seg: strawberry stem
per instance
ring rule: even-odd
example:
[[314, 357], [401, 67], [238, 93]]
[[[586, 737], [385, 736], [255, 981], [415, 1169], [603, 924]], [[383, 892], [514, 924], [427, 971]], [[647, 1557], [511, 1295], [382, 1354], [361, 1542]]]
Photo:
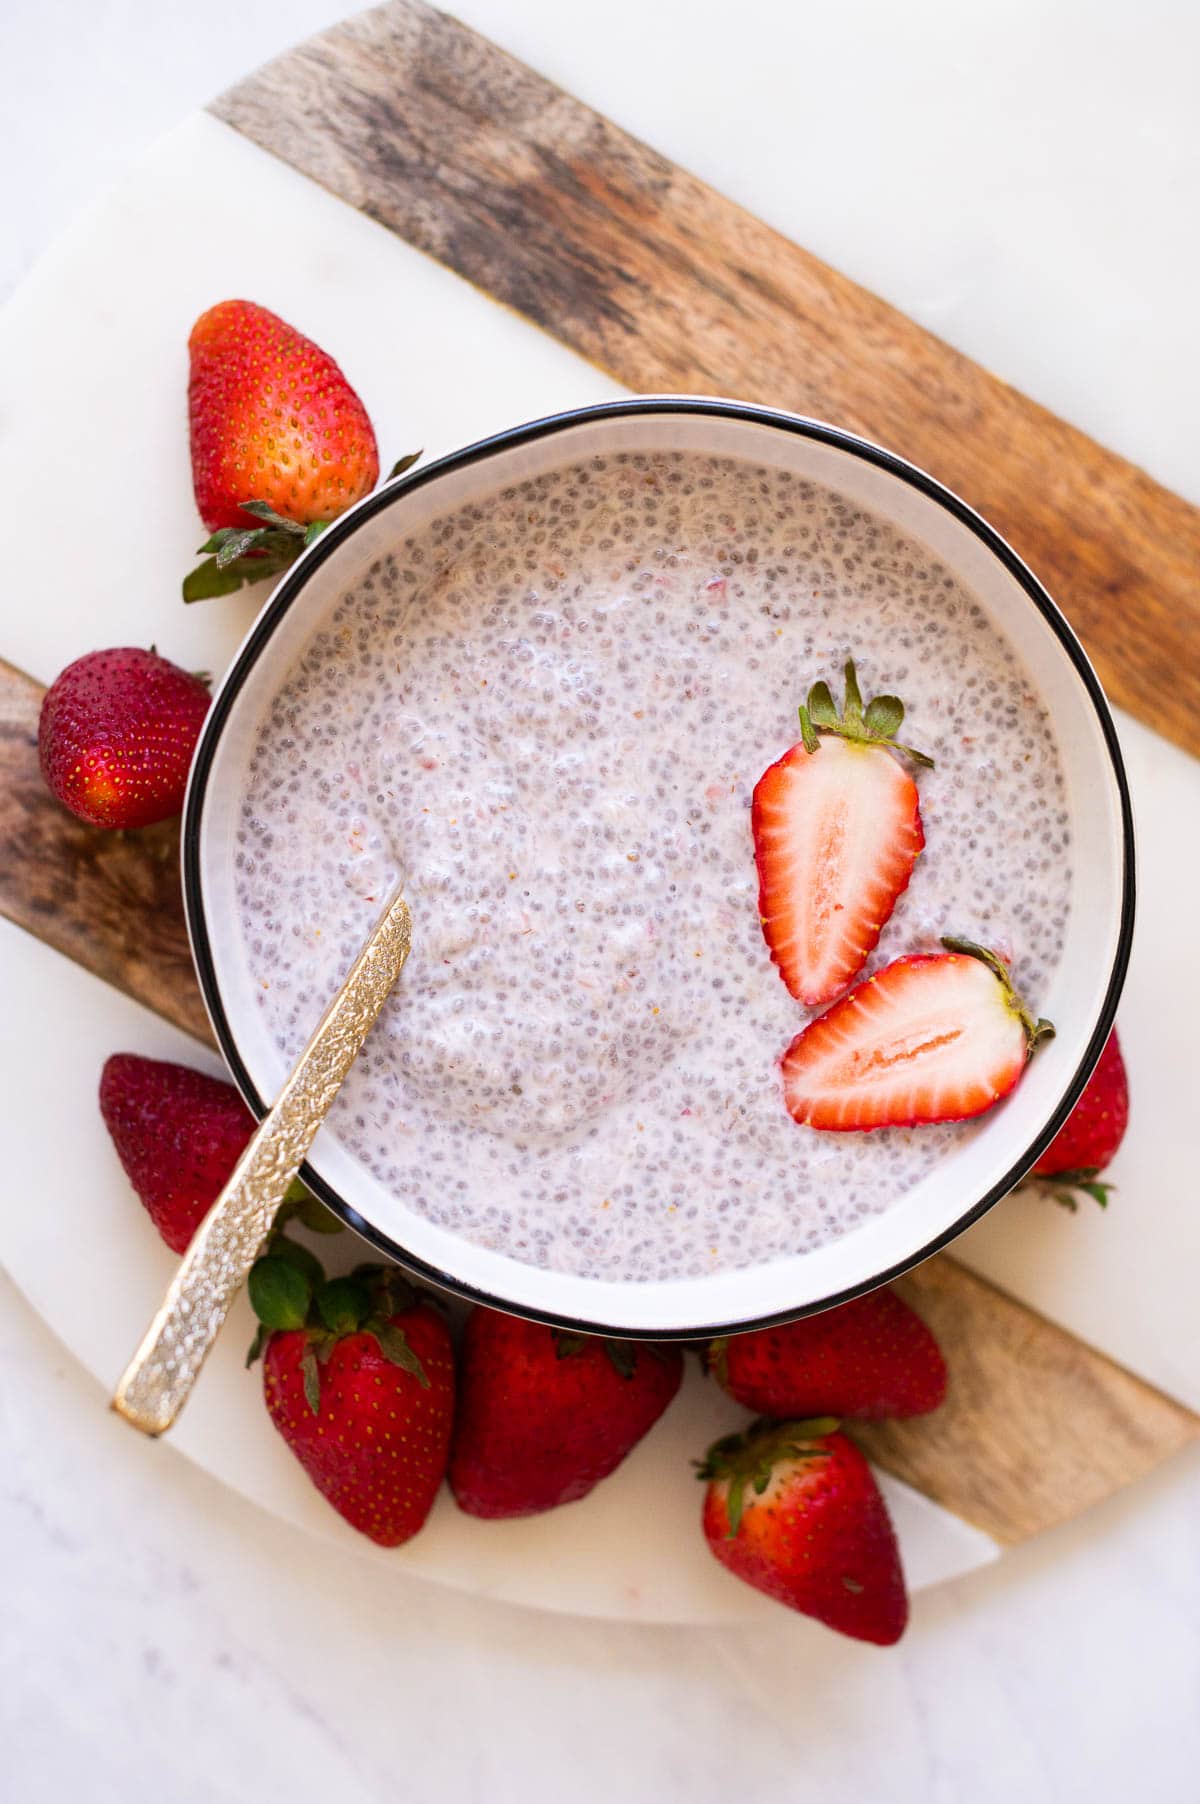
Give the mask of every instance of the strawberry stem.
[[1007, 1006], [1020, 1020], [1026, 1031], [1028, 1059], [1042, 1042], [1055, 1036], [1054, 1024], [1045, 1018], [1034, 1017], [1013, 984], [1009, 969], [996, 953], [974, 942], [954, 936], [943, 936], [941, 943], [947, 951], [974, 958], [987, 966], [1002, 985]]
[[895, 738], [905, 716], [905, 706], [898, 697], [888, 694], [876, 696], [864, 706], [853, 660], [847, 660], [844, 669], [844, 703], [840, 713], [827, 682], [821, 679], [811, 686], [806, 702], [799, 709], [802, 740], [807, 752], [814, 753], [819, 749], [819, 733], [829, 733], [858, 744], [884, 746], [923, 767], [933, 768], [934, 759]]
[[728, 1524], [727, 1539], [736, 1538], [743, 1517], [747, 1484], [760, 1497], [766, 1490], [777, 1462], [828, 1457], [828, 1449], [820, 1444], [821, 1439], [835, 1432], [840, 1424], [836, 1417], [775, 1422], [762, 1417], [745, 1431], [728, 1435], [711, 1445], [703, 1461], [695, 1461], [696, 1476], [703, 1481], [727, 1481], [726, 1510]]
[[1107, 1208], [1109, 1195], [1114, 1186], [1109, 1182], [1100, 1180], [1101, 1168], [1097, 1166], [1044, 1174], [1034, 1173], [1034, 1180], [1052, 1187], [1055, 1200], [1073, 1213], [1077, 1211], [1077, 1201], [1072, 1191], [1077, 1190], [1088, 1196], [1101, 1208]]

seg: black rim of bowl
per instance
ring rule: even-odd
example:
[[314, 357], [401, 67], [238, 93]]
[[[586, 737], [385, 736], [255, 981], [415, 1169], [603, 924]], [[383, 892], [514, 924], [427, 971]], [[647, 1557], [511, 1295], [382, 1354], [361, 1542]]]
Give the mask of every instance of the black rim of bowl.
[[1107, 699], [1079, 641], [1049, 594], [1009, 545], [967, 504], [926, 473], [887, 450], [834, 426], [748, 403], [716, 399], [670, 396], [633, 398], [569, 410], [487, 437], [384, 486], [327, 528], [297, 567], [285, 573], [250, 631], [215, 698], [199, 742], [190, 777], [182, 831], [182, 869], [187, 922], [200, 987], [223, 1057], [248, 1105], [259, 1119], [267, 1110], [242, 1059], [218, 988], [207, 926], [200, 874], [201, 823], [213, 759], [232, 706], [286, 611], [324, 561], [364, 522], [388, 508], [398, 499], [452, 471], [578, 425], [637, 415], [688, 415], [735, 420], [795, 434], [847, 452], [886, 471], [937, 503], [980, 540], [1019, 584], [1055, 634], [1083, 684], [1098, 719], [1119, 796], [1122, 831], [1122, 902], [1118, 942], [1097, 1027], [1052, 1119], [997, 1183], [963, 1212], [953, 1224], [899, 1262], [814, 1302], [737, 1320], [659, 1329], [638, 1329], [533, 1308], [480, 1289], [415, 1256], [365, 1219], [306, 1163], [301, 1174], [312, 1192], [363, 1239], [404, 1269], [464, 1299], [561, 1328], [641, 1340], [684, 1341], [752, 1330], [812, 1315], [866, 1293], [912, 1269], [949, 1244], [1016, 1186], [1057, 1134], [1080, 1095], [1111, 1030], [1130, 958], [1135, 904], [1134, 834], [1126, 773]]

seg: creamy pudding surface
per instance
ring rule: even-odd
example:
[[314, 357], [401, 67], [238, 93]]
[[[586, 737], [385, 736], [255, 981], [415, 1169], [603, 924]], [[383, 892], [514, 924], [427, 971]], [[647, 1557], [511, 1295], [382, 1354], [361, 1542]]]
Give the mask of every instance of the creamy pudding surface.
[[297, 1056], [395, 884], [402, 879], [414, 921], [414, 952], [329, 1118], [339, 1140], [410, 1208], [469, 1240], [538, 1266], [606, 1279], [685, 1277], [806, 1252], [887, 1208], [971, 1132], [973, 1123], [826, 1135], [794, 1124], [783, 1105], [778, 1059], [811, 1014], [789, 996], [763, 941], [749, 811], [760, 774], [799, 738], [797, 706], [821, 676], [841, 695], [843, 662], [854, 657], [863, 693], [897, 692], [909, 709], [901, 736], [937, 760], [918, 777], [926, 847], [866, 970], [957, 933], [1001, 950], [1035, 1012], [1062, 951], [1071, 857], [1063, 778], [1051, 725], [1020, 662], [972, 597], [924, 547], [825, 488], [755, 464], [682, 453], [644, 453], [576, 462], [439, 518], [402, 542], [328, 612], [267, 709], [251, 757], [237, 840], [238, 931], [268, 1031], [288, 1061]]

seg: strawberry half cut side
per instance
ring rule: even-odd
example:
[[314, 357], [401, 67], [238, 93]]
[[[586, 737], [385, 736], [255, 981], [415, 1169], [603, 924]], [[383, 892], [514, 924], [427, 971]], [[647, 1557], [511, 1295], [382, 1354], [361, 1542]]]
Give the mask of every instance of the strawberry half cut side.
[[906, 712], [897, 696], [876, 696], [864, 708], [852, 660], [845, 666], [845, 702], [839, 713], [826, 682], [814, 684], [800, 713], [802, 739], [764, 773], [753, 793], [752, 826], [759, 879], [759, 910], [765, 941], [791, 995], [808, 1006], [824, 1005], [842, 992], [860, 970], [908, 883], [924, 842], [916, 783], [896, 754], [925, 766], [933, 761], [894, 739]]
[[915, 955], [898, 959], [856, 987], [801, 1032], [782, 1057], [785, 1103], [796, 1122], [829, 1131], [857, 1131], [967, 1119], [980, 1115], [1013, 1090], [1036, 1046], [1055, 1031], [1049, 1021], [1035, 1020], [1014, 989], [1006, 967], [995, 954], [964, 940], [944, 939], [944, 953]]

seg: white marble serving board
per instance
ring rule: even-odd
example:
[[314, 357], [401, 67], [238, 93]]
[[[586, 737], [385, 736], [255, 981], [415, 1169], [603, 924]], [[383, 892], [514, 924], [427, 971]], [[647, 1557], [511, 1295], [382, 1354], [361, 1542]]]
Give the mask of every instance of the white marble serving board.
[[[262, 598], [249, 595], [186, 609], [178, 599], [178, 576], [200, 536], [191, 499], [183, 402], [186, 330], [204, 305], [239, 292], [275, 308], [331, 349], [369, 402], [385, 463], [418, 445], [435, 454], [526, 417], [620, 392], [611, 382], [539, 332], [212, 120], [201, 116], [181, 128], [37, 268], [0, 321], [0, 494], [29, 530], [8, 543], [4, 654], [44, 679], [91, 645], [150, 640], [184, 665], [221, 670]], [[1185, 1401], [1200, 1403], [1200, 1332], [1190, 1279], [1200, 1253], [1200, 1218], [1181, 1182], [1190, 1081], [1185, 1044], [1200, 994], [1174, 964], [1175, 894], [1194, 894], [1200, 857], [1177, 826], [1200, 802], [1200, 766], [1135, 723], [1121, 719], [1142, 836], [1142, 921], [1121, 1022], [1135, 1090], [1134, 1123], [1114, 1175], [1120, 1187], [1111, 1210], [1068, 1216], [1037, 1197], [1006, 1202], [958, 1247], [966, 1261]], [[240, 1370], [245, 1321], [234, 1322], [171, 1444], [278, 1515], [350, 1543], [375, 1560], [479, 1592], [569, 1610], [652, 1620], [728, 1620], [767, 1608], [713, 1566], [694, 1529], [699, 1494], [685, 1464], [729, 1415], [698, 1378], [620, 1473], [584, 1504], [528, 1523], [484, 1526], [464, 1520], [445, 1498], [428, 1530], [410, 1548], [384, 1556], [350, 1535], [312, 1493], [263, 1419], [255, 1381]], [[104, 1054], [119, 1047], [212, 1063], [181, 1036], [13, 928], [1, 927], [0, 955], [10, 1032], [4, 1054], [9, 1180], [0, 1209], [0, 1253], [22, 1287], [84, 1364], [111, 1384], [172, 1268], [121, 1178], [95, 1109], [95, 1084]], [[995, 1545], [904, 1487], [888, 1483], [911, 1579], [918, 1586], [994, 1557]], [[129, 1458], [172, 1457], [130, 1438]], [[230, 230], [231, 196], [253, 229]]]

